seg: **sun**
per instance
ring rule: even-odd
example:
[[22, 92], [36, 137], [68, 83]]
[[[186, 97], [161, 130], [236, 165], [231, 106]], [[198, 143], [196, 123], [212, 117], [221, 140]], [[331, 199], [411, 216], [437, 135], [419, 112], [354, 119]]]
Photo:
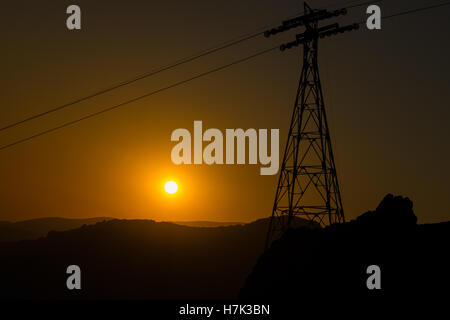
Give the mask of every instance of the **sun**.
[[164, 187], [165, 191], [169, 194], [173, 194], [177, 192], [178, 188], [178, 186], [176, 182], [172, 181], [167, 181], [169, 182], [166, 182]]

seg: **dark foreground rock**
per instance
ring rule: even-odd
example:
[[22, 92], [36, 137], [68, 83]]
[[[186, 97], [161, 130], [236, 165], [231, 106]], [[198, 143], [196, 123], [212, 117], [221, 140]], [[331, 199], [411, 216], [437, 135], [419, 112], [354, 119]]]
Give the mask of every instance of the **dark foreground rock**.
[[[450, 242], [450, 222], [424, 225], [416, 225], [417, 219], [413, 211], [413, 203], [407, 198], [386, 195], [375, 211], [370, 211], [362, 215], [355, 220], [344, 224], [334, 225], [321, 229], [312, 229], [300, 228], [292, 230], [273, 243], [270, 249], [261, 256], [240, 293], [241, 299], [267, 299], [268, 301], [304, 298], [317, 301], [334, 296], [336, 298], [381, 295], [394, 297], [411, 296], [421, 297], [440, 294], [447, 291], [450, 285], [449, 278], [450, 265], [448, 255], [448, 246]], [[367, 269], [369, 265], [378, 265], [381, 270], [381, 290], [368, 290], [366, 283], [368, 278]]]

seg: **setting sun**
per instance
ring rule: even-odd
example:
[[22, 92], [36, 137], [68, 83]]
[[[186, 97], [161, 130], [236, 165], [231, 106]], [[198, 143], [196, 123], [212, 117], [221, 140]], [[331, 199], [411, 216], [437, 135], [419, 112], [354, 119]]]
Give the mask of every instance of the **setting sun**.
[[173, 181], [169, 181], [165, 184], [164, 188], [167, 193], [172, 194], [176, 193], [178, 189], [178, 185]]

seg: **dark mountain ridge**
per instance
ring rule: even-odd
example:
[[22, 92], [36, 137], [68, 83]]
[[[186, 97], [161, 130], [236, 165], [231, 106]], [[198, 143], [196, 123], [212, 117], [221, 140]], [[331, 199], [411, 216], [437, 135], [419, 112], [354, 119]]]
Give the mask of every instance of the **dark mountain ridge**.
[[98, 217], [83, 219], [71, 219], [55, 217], [50, 217], [48, 218], [43, 218], [33, 219], [15, 222], [4, 221], [0, 221], [0, 242], [11, 241], [15, 241], [36, 239], [40, 237], [46, 236], [48, 232], [52, 230], [57, 231], [63, 231], [78, 228], [84, 225], [94, 224], [103, 221], [109, 220], [112, 218], [102, 217]]
[[[32, 219], [16, 222], [0, 221], [0, 242], [7, 242], [37, 239], [46, 236], [49, 231], [64, 231], [79, 228], [84, 225], [89, 225], [104, 221], [112, 220], [115, 218], [107, 217], [95, 217], [82, 219], [51, 217], [47, 217], [43, 218]], [[204, 221], [171, 221], [176, 224], [197, 227], [212, 227], [238, 225], [247, 224], [243, 222], [226, 222]]]
[[[450, 267], [448, 256], [448, 246], [450, 242], [450, 222], [434, 224], [417, 225], [417, 218], [413, 211], [413, 203], [407, 198], [388, 194], [375, 210], [367, 212], [350, 222], [334, 225], [321, 229], [312, 229], [300, 228], [290, 231], [278, 240], [273, 242], [271, 247], [261, 256], [241, 291], [239, 297], [245, 299], [294, 300], [301, 301], [310, 301], [320, 297], [324, 299], [331, 297], [387, 297], [397, 298], [406, 297], [423, 297], [437, 295], [447, 290], [450, 284], [448, 271]], [[366, 283], [369, 276], [366, 269], [372, 265], [380, 266], [381, 273], [381, 290], [369, 290]]]
[[[298, 228], [290, 230], [263, 253], [269, 219], [263, 219], [247, 224], [209, 228], [184, 226], [173, 223], [148, 220], [109, 220], [66, 231], [50, 231], [47, 236], [34, 240], [0, 243], [1, 298], [55, 299], [231, 299], [237, 297], [265, 301], [313, 299], [329, 297], [394, 296], [411, 295], [420, 297], [447, 290], [449, 283], [448, 245], [450, 238], [450, 222], [435, 224], [418, 225], [410, 199], [387, 195], [375, 211], [370, 211], [347, 223], [321, 228], [301, 219], [297, 220]], [[67, 267], [74, 264], [81, 267], [82, 290], [66, 289]], [[381, 290], [368, 290], [366, 284], [368, 276], [366, 270], [369, 265], [378, 265], [381, 270]]]
[[[184, 226], [166, 222], [157, 222], [150, 220], [110, 220], [67, 231], [50, 231], [46, 237], [40, 239], [6, 243], [0, 243], [0, 263], [2, 275], [7, 275], [2, 280], [0, 296], [11, 298], [54, 299], [227, 299], [235, 297], [252, 267], [264, 248], [264, 242], [268, 227], [268, 219], [262, 219], [248, 224], [210, 228]], [[66, 287], [66, 267], [74, 264], [80, 266], [82, 274], [82, 290], [69, 291]]]

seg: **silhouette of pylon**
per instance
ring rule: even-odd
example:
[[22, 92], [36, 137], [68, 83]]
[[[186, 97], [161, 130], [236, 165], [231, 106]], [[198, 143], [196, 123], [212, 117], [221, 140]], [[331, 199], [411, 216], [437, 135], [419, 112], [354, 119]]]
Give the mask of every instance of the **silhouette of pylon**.
[[[303, 34], [297, 35], [297, 40], [279, 47], [283, 50], [302, 44], [303, 48], [303, 64], [296, 98], [285, 149], [266, 243], [266, 247], [276, 238], [290, 228], [295, 226], [295, 217], [299, 217], [325, 225], [343, 222], [345, 221], [329, 130], [319, 73], [318, 62], [318, 38], [334, 34], [335, 30], [343, 30], [336, 24], [319, 28], [318, 21], [325, 12], [312, 10], [305, 2], [305, 15], [295, 19], [307, 29]], [[353, 28], [358, 29], [354, 25], [345, 27], [345, 31], [349, 31]], [[282, 24], [289, 26], [289, 21]], [[274, 34], [280, 31], [274, 30]], [[319, 18], [315, 18], [316, 13]]]

